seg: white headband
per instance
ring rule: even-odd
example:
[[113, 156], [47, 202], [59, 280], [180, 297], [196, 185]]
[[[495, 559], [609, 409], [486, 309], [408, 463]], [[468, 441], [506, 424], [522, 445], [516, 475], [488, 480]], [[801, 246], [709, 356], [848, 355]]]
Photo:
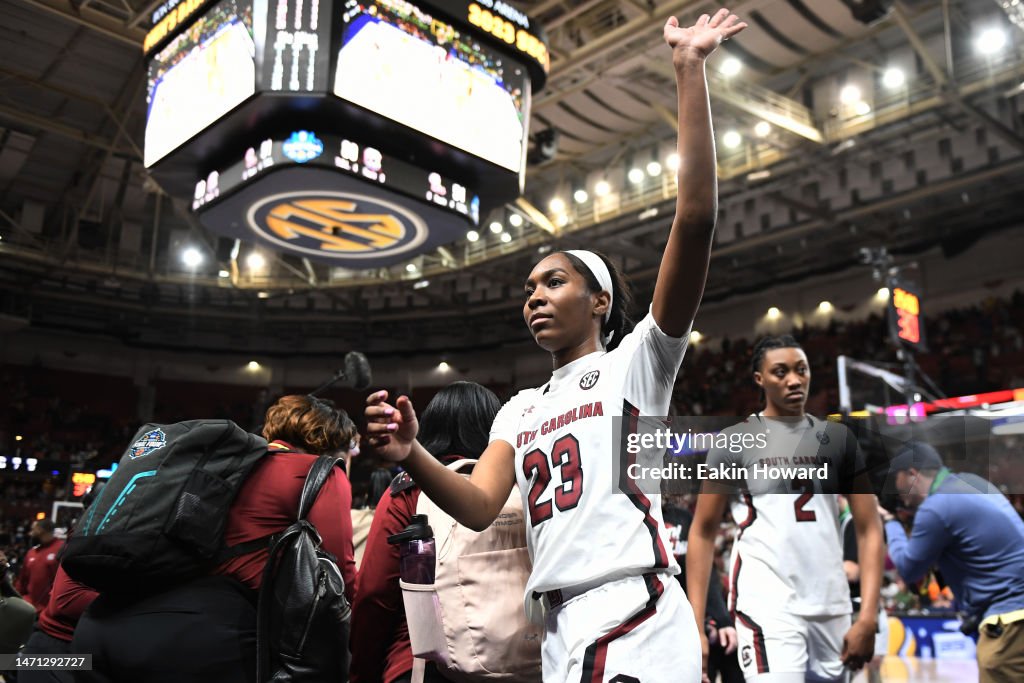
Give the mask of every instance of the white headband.
[[606, 265], [600, 256], [590, 251], [584, 250], [568, 250], [563, 253], [571, 254], [581, 260], [589, 269], [595, 277], [603, 291], [607, 291], [610, 297], [608, 309], [604, 315], [604, 323], [609, 320], [612, 308], [614, 293], [611, 275]]

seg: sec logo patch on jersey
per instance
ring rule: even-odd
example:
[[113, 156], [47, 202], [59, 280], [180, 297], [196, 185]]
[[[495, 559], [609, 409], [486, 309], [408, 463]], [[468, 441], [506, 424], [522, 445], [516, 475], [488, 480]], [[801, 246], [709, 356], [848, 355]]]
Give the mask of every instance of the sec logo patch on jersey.
[[580, 388], [584, 390], [588, 390], [597, 384], [601, 371], [595, 370], [587, 373], [582, 376], [579, 383]]

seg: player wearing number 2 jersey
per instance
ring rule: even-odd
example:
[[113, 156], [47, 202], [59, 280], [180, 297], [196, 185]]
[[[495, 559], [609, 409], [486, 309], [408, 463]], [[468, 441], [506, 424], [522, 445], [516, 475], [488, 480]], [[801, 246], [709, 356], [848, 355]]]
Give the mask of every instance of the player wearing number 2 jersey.
[[[722, 468], [745, 474], [732, 491], [715, 482], [705, 482], [688, 541], [687, 569], [688, 591], [698, 617], [703, 615], [705, 595], [699, 584], [702, 575], [706, 587], [715, 536], [724, 509], [729, 503], [738, 526], [729, 567], [730, 608], [735, 617], [741, 666], [747, 679], [759, 683], [803, 683], [807, 681], [845, 681], [847, 668], [858, 669], [871, 659], [877, 622], [877, 605], [884, 551], [875, 498], [865, 483], [856, 436], [841, 423], [821, 421], [803, 412], [811, 378], [806, 356], [792, 337], [766, 338], [756, 345], [753, 356], [754, 379], [763, 389], [767, 407], [724, 432], [755, 436], [742, 442], [756, 445], [735, 451], [713, 449], [707, 456], [710, 471]], [[849, 591], [842, 563], [837, 501], [838, 492], [848, 493], [864, 564], [862, 575], [871, 612], [862, 613], [851, 629]]]
[[464, 525], [479, 530], [491, 525], [518, 479], [528, 518], [528, 540], [534, 567], [527, 600], [531, 613], [544, 612], [543, 675], [545, 683], [590, 682], [696, 683], [700, 677], [697, 627], [683, 592], [670, 576], [677, 569], [666, 546], [658, 496], [645, 496], [637, 489], [615, 494], [612, 482], [615, 448], [643, 415], [666, 416], [671, 390], [706, 279], [717, 209], [716, 163], [704, 62], [720, 42], [746, 27], [725, 9], [712, 16], [703, 15], [693, 27], [683, 28], [673, 16], [663, 28], [677, 80], [680, 160], [676, 213], [664, 250], [649, 313], [631, 333], [627, 321], [628, 293], [610, 261], [590, 251], [555, 252], [536, 265], [525, 281], [524, 319], [538, 345], [551, 354], [554, 374], [544, 386], [520, 393], [502, 408], [492, 428], [491, 440], [468, 481], [439, 465], [415, 440], [417, 424], [412, 405], [405, 396], [388, 405], [386, 391], [370, 395], [366, 412], [369, 441], [383, 457], [401, 462], [427, 495]]

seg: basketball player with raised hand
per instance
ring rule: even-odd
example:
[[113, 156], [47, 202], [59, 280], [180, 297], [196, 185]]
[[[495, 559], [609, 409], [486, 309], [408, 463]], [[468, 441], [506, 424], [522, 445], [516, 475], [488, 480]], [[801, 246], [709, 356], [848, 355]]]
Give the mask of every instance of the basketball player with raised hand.
[[[729, 569], [729, 602], [739, 638], [740, 663], [747, 680], [756, 683], [838, 682], [848, 680], [848, 670], [857, 670], [872, 659], [885, 549], [876, 500], [865, 475], [856, 436], [841, 423], [820, 420], [805, 413], [811, 375], [806, 355], [794, 339], [788, 336], [762, 338], [755, 347], [752, 360], [753, 380], [763, 389], [765, 408], [722, 434], [751, 436], [743, 444], [758, 443], [738, 453], [714, 448], [708, 455], [708, 466], [742, 469], [747, 476], [733, 488], [712, 480], [704, 481], [688, 539], [687, 566], [687, 592], [698, 620], [703, 620], [715, 537], [728, 504], [738, 526]], [[860, 558], [862, 607], [857, 620], [851, 627], [851, 601], [842, 559], [837, 494], [846, 493], [854, 521]], [[792, 468], [789, 474], [766, 474], [757, 464]], [[793, 474], [801, 468], [816, 475], [803, 478]], [[705, 657], [708, 645], [702, 636]]]
[[499, 411], [487, 446], [469, 481], [443, 468], [416, 442], [417, 416], [407, 396], [388, 404], [386, 391], [370, 395], [366, 411], [369, 440], [383, 458], [400, 461], [426, 494], [465, 526], [482, 530], [493, 522], [517, 481], [523, 497], [533, 569], [527, 588], [528, 612], [542, 612], [546, 629], [542, 652], [544, 681], [642, 681], [646, 683], [695, 683], [700, 680], [699, 635], [683, 590], [670, 576], [679, 570], [667, 546], [658, 495], [614, 494], [614, 445], [623, 439], [623, 424], [633, 426], [642, 415], [667, 416], [671, 391], [705, 285], [717, 211], [716, 161], [704, 61], [722, 41], [741, 31], [746, 25], [724, 9], [684, 29], [673, 16], [663, 27], [677, 79], [679, 130], [678, 200], [649, 312], [631, 332], [628, 314], [629, 293], [616, 269], [606, 258], [589, 251], [557, 252], [541, 260], [526, 278], [523, 316], [537, 344], [551, 355], [554, 373], [544, 386], [519, 392]]

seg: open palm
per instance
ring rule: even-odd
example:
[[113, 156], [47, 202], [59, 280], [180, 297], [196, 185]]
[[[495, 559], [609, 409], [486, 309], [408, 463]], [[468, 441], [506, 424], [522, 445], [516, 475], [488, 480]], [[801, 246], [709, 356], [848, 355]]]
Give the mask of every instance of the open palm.
[[677, 55], [689, 51], [705, 58], [713, 52], [721, 42], [735, 35], [748, 26], [745, 22], [741, 22], [737, 16], [722, 8], [712, 16], [703, 14], [692, 27], [685, 28], [680, 26], [677, 18], [673, 16], [668, 19], [664, 28], [664, 35], [666, 42]]

